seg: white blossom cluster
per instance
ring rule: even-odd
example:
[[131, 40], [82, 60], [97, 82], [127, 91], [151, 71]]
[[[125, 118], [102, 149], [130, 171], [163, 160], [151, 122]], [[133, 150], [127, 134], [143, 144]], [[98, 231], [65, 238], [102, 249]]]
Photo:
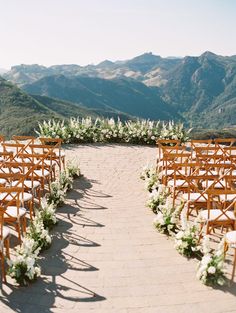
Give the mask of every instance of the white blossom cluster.
[[197, 275], [197, 278], [207, 285], [220, 285], [220, 286], [224, 285], [226, 281], [225, 278], [225, 274], [226, 272], [224, 266], [224, 239], [222, 240], [213, 254], [211, 253], [210, 244], [210, 239], [208, 235], [206, 235], [203, 240], [202, 248], [203, 256], [201, 260], [198, 265]]
[[172, 235], [174, 234], [176, 230], [180, 212], [182, 208], [181, 206], [173, 207], [173, 200], [171, 196], [167, 196], [165, 203], [163, 205], [159, 205], [157, 214], [153, 222], [154, 225], [160, 233], [164, 233], [168, 235]]
[[166, 200], [166, 199], [169, 194], [168, 188], [161, 184], [159, 184], [159, 186], [151, 191], [149, 195], [149, 198], [147, 202], [147, 206], [152, 209], [155, 213], [159, 210], [159, 206], [165, 204]]
[[16, 247], [16, 257], [12, 260], [8, 260], [9, 269], [8, 272], [11, 277], [15, 279], [18, 283], [22, 285], [28, 284], [26, 283], [35, 279], [41, 275], [41, 270], [39, 266], [37, 264], [38, 254], [40, 249], [35, 249], [35, 242], [33, 239], [29, 238], [23, 238], [21, 246]]
[[187, 221], [186, 215], [186, 211], [182, 210], [180, 217], [181, 225], [178, 232], [176, 233], [175, 238], [175, 247], [178, 252], [183, 255], [189, 258], [192, 257], [196, 256], [200, 256], [201, 254], [200, 249], [201, 251], [200, 238], [200, 227], [196, 220], [193, 224]]

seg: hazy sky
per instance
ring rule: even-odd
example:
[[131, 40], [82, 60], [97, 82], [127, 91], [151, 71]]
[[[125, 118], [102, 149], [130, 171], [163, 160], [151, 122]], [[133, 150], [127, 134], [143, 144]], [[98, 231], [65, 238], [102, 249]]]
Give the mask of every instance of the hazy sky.
[[231, 55], [236, 54], [236, 0], [0, 0], [0, 68], [8, 68], [12, 65], [24, 63], [28, 64], [37, 63], [45, 65], [72, 63], [84, 65], [90, 63], [97, 63], [105, 59], [115, 60], [128, 59], [145, 52], [151, 52], [163, 56], [175, 56], [198, 55], [207, 50], [224, 55]]

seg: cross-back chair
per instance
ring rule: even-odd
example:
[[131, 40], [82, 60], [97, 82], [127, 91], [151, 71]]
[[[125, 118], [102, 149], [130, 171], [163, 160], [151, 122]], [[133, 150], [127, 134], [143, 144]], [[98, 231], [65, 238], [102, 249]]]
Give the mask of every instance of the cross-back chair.
[[63, 142], [64, 141], [60, 138], [54, 138], [40, 137], [39, 139], [42, 144], [45, 145], [53, 145], [54, 147], [54, 156], [51, 158], [55, 161], [56, 161], [59, 167], [59, 170], [63, 169], [61, 168], [65, 169], [65, 154], [63, 150], [62, 152], [62, 148], [61, 146]]
[[4, 208], [4, 219], [5, 223], [8, 223], [14, 225], [17, 232], [19, 241], [21, 242], [21, 233], [26, 231], [26, 210], [23, 206], [22, 200], [23, 198], [24, 189], [19, 187], [0, 187], [0, 207]]
[[210, 234], [212, 230], [219, 227], [229, 229], [229, 228], [234, 229], [235, 225], [235, 219], [234, 210], [236, 202], [236, 191], [234, 190], [209, 188], [206, 192], [208, 196], [207, 206], [207, 210], [202, 210], [199, 215], [201, 222], [202, 230], [204, 225], [206, 225], [206, 234]]

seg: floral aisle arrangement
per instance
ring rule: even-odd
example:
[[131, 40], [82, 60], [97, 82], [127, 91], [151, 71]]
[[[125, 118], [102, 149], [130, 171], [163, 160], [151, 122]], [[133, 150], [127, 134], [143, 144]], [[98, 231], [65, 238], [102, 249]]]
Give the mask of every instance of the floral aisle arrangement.
[[44, 226], [43, 219], [42, 221], [41, 216], [37, 215], [34, 219], [35, 220], [31, 221], [29, 226], [26, 231], [26, 238], [33, 239], [35, 243], [35, 245], [34, 249], [36, 249], [40, 248], [40, 251], [42, 251], [46, 249], [48, 249], [51, 244], [51, 236], [49, 235], [49, 231]]
[[41, 275], [41, 270], [39, 266], [37, 264], [39, 249], [35, 249], [35, 242], [33, 239], [29, 238], [23, 238], [21, 246], [16, 247], [16, 256], [14, 260], [8, 260], [9, 270], [8, 268], [8, 273], [11, 277], [15, 279], [18, 284], [22, 286], [27, 285]]
[[188, 258], [194, 258], [194, 257], [198, 258], [202, 256], [201, 250], [200, 239], [200, 227], [196, 220], [193, 224], [187, 221], [185, 209], [184, 211], [183, 209], [180, 215], [181, 217], [181, 225], [177, 232], [175, 236], [175, 247], [178, 252], [182, 255]]
[[46, 195], [47, 203], [52, 205], [56, 207], [62, 205], [65, 201], [66, 190], [65, 189], [61, 189], [60, 181], [55, 181], [50, 184], [50, 190]]
[[159, 209], [155, 218], [154, 219], [153, 223], [157, 230], [161, 233], [163, 233], [169, 236], [175, 234], [177, 230], [177, 225], [179, 218], [180, 213], [183, 207], [183, 205], [181, 204], [175, 207], [173, 207], [173, 200], [171, 196], [166, 197], [166, 201], [163, 205], [159, 205], [158, 209]]
[[59, 179], [60, 189], [65, 191], [66, 192], [72, 189], [73, 185], [73, 177], [69, 175], [68, 171], [67, 170], [60, 172]]
[[144, 167], [140, 175], [140, 178], [145, 181], [145, 187], [147, 191], [152, 192], [152, 190], [158, 189], [160, 182], [158, 177], [158, 173], [155, 167], [153, 167], [148, 165]]
[[35, 132], [40, 136], [46, 137], [61, 138], [66, 143], [81, 143], [104, 142], [110, 142], [140, 144], [155, 145], [158, 138], [169, 139], [179, 139], [183, 142], [188, 141], [188, 133], [184, 128], [183, 124], [175, 123], [173, 121], [167, 122], [144, 120], [138, 120], [121, 122], [118, 118], [117, 122], [113, 118], [109, 119], [104, 119], [98, 118], [94, 121], [89, 117], [87, 118], [71, 118], [68, 122], [51, 120], [39, 123], [39, 130]]
[[157, 214], [158, 210], [159, 210], [159, 206], [164, 205], [169, 194], [168, 187], [167, 189], [164, 185], [160, 184], [157, 188], [158, 189], [154, 189], [150, 192], [148, 201], [147, 202], [147, 207], [149, 207], [153, 212]]
[[78, 165], [74, 162], [67, 162], [66, 169], [67, 174], [70, 178], [74, 179], [80, 177], [81, 175], [80, 169]]
[[66, 169], [56, 182], [51, 184], [50, 193], [47, 197], [42, 199], [41, 206], [37, 211], [34, 219], [27, 228], [26, 233], [21, 245], [15, 249], [15, 256], [14, 260], [8, 260], [8, 274], [13, 278], [21, 285], [26, 285], [34, 280], [41, 275], [41, 270], [37, 263], [39, 253], [45, 249], [49, 248], [52, 240], [49, 232], [57, 222], [56, 215], [56, 210], [58, 205], [61, 204], [62, 198], [64, 202], [66, 192], [72, 187], [73, 177], [76, 177], [79, 172], [78, 166], [71, 164], [71, 167]]
[[46, 199], [44, 197], [41, 202], [41, 207], [36, 213], [36, 219], [38, 219], [42, 221], [45, 229], [47, 229], [50, 231], [53, 227], [53, 226], [57, 224], [56, 211], [56, 207], [52, 204], [48, 204]]
[[211, 253], [209, 236], [205, 236], [203, 240], [202, 250], [203, 254], [203, 256], [201, 260], [198, 265], [197, 276], [198, 279], [204, 284], [211, 286], [218, 285], [223, 286], [226, 282], [226, 276], [225, 278], [226, 271], [224, 267], [224, 239], [220, 242], [216, 250], [212, 253]]

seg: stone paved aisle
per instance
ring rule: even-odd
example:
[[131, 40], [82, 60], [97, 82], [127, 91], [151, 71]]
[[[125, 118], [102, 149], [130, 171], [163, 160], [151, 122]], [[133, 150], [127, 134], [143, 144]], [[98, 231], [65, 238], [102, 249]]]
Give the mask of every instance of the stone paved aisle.
[[155, 231], [152, 226], [153, 215], [145, 206], [147, 195], [139, 178], [140, 168], [148, 162], [155, 162], [156, 148], [119, 145], [81, 145], [68, 148], [67, 157], [80, 159], [80, 167], [85, 177], [75, 183], [75, 188], [68, 196], [67, 205], [59, 209], [58, 214], [60, 221], [55, 231], [52, 247], [44, 254], [41, 262], [44, 274], [42, 278], [27, 288], [15, 288], [11, 284], [3, 288], [0, 305], [0, 312], [34, 312], [38, 312], [125, 313], [195, 313], [219, 313], [236, 312], [236, 292], [235, 283], [230, 289], [216, 290], [203, 286], [195, 277], [196, 262], [186, 260], [177, 253], [173, 247], [173, 242]]

